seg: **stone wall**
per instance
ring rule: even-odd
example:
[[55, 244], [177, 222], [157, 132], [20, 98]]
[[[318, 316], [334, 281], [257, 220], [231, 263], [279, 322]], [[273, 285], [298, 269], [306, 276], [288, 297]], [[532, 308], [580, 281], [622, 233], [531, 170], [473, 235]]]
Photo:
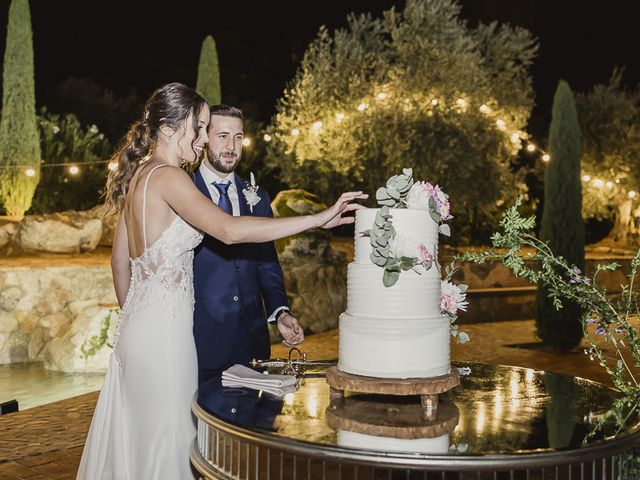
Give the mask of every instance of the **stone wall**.
[[[77, 266], [7, 266], [0, 263], [0, 364], [43, 360], [47, 369], [71, 372], [102, 371], [106, 366], [111, 349], [107, 346], [98, 349], [96, 354], [86, 358], [81, 349], [91, 339], [100, 335], [106, 318], [110, 317], [109, 338], [115, 326], [117, 316], [112, 313], [116, 303], [109, 264]], [[346, 304], [346, 267], [351, 253], [333, 250], [329, 243], [318, 239], [301, 236], [292, 240], [280, 254], [292, 310], [307, 332], [319, 333], [337, 327], [339, 314], [344, 311]], [[469, 312], [460, 316], [460, 323], [533, 318], [536, 288], [523, 279], [514, 278], [502, 265], [482, 264], [465, 264], [455, 280], [469, 284]], [[629, 259], [617, 259], [623, 266], [622, 270], [614, 272], [602, 272], [599, 281], [607, 285], [611, 292], [619, 291], [619, 285], [626, 282], [624, 275], [630, 270]], [[593, 272], [596, 263], [608, 262], [608, 259], [588, 259], [587, 274]], [[272, 328], [272, 342], [280, 340]]]
[[100, 371], [105, 368], [109, 352], [106, 347], [86, 360], [81, 350], [83, 344], [92, 337], [99, 334], [104, 320], [116, 303], [110, 268], [106, 266], [92, 267], [56, 267], [48, 268], [12, 267], [0, 269], [0, 364], [34, 361], [43, 361], [48, 369], [72, 372], [79, 371]]
[[[293, 240], [279, 256], [285, 276], [285, 282], [292, 312], [300, 322], [301, 326], [308, 332], [318, 333], [337, 328], [339, 315], [346, 309], [346, 270], [347, 263], [345, 255], [330, 248], [328, 242], [322, 247], [318, 247], [316, 240], [302, 237]], [[308, 245], [313, 242], [313, 249]]]
[[[41, 267], [0, 267], [0, 364], [36, 361], [43, 361], [47, 369], [68, 372], [96, 372], [105, 370], [111, 349], [105, 345], [87, 359], [82, 351], [83, 345], [88, 348], [90, 339], [99, 337], [106, 320], [110, 316], [109, 340], [111, 339], [117, 318], [115, 311], [116, 301], [109, 265], [99, 266]], [[306, 331], [316, 333], [336, 328], [339, 314], [344, 310], [346, 301], [346, 261], [343, 254], [327, 249], [320, 253], [315, 245], [311, 251], [304, 238], [298, 238], [280, 255], [292, 308]], [[281, 341], [274, 330], [273, 341]]]

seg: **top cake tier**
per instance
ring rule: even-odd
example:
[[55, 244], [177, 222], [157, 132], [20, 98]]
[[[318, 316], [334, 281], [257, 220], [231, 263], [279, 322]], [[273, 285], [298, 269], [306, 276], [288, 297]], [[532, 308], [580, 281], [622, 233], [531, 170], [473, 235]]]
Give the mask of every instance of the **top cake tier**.
[[[427, 211], [420, 210], [400, 209], [389, 209], [390, 213], [392, 217], [391, 221], [397, 233], [402, 236], [409, 237], [426, 246], [431, 253], [435, 255], [437, 252], [438, 236], [438, 227]], [[372, 249], [370, 241], [370, 237], [361, 235], [362, 232], [369, 230], [373, 227], [376, 216], [380, 209], [364, 209], [356, 211], [354, 262], [361, 264], [371, 264], [370, 256]]]

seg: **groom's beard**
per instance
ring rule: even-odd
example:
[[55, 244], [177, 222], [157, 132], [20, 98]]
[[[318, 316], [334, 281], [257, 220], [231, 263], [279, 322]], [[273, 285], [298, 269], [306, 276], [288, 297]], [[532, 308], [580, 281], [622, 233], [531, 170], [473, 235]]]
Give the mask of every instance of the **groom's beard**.
[[220, 154], [214, 154], [209, 147], [207, 150], [207, 157], [212, 167], [216, 170], [222, 173], [232, 173], [236, 168], [239, 162], [240, 157], [235, 155], [235, 153], [227, 152], [235, 156], [235, 160], [231, 164], [227, 162], [223, 162], [221, 159], [221, 155], [225, 152], [221, 152]]

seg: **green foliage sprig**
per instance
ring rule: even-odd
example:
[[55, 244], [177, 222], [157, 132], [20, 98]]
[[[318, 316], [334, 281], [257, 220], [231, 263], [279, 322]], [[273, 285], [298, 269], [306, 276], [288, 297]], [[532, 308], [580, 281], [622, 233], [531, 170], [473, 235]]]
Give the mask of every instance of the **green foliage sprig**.
[[85, 340], [81, 347], [81, 351], [85, 360], [94, 355], [106, 345], [110, 348], [114, 347], [108, 342], [109, 332], [113, 314], [118, 314], [118, 309], [112, 308], [105, 317], [102, 322], [100, 333]]
[[[637, 329], [630, 321], [638, 316], [638, 296], [634, 290], [634, 282], [640, 262], [640, 250], [632, 261], [628, 284], [622, 286], [622, 295], [611, 299], [605, 287], [597, 282], [599, 272], [616, 270], [621, 266], [617, 263], [599, 264], [592, 278], [585, 276], [579, 269], [551, 251], [548, 245], [535, 237], [531, 232], [535, 223], [535, 217], [522, 218], [518, 209], [522, 202], [521, 196], [507, 212], [500, 224], [500, 231], [492, 235], [492, 249], [482, 252], [470, 252], [454, 257], [458, 261], [469, 261], [479, 263], [490, 261], [500, 261], [517, 276], [525, 277], [533, 283], [544, 284], [555, 307], [561, 309], [563, 300], [570, 300], [578, 304], [584, 312], [581, 320], [584, 334], [588, 344], [585, 353], [609, 374], [615, 387], [636, 400], [640, 400], [640, 387], [637, 369], [640, 365], [640, 340]], [[615, 360], [608, 359], [600, 346], [601, 342], [614, 348]], [[531, 261], [539, 261], [539, 269], [529, 266]], [[632, 358], [631, 362], [622, 354], [625, 348]], [[525, 247], [532, 251], [523, 253]]]

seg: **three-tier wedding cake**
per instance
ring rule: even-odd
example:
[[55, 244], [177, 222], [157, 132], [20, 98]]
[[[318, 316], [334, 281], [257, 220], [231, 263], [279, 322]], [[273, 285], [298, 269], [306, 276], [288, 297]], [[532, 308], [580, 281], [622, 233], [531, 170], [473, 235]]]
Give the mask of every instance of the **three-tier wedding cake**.
[[449, 235], [449, 227], [445, 222], [451, 218], [448, 198], [438, 187], [425, 182], [413, 182], [411, 169], [405, 169], [401, 175], [394, 176], [375, 194], [381, 208], [356, 211], [354, 261], [348, 265], [347, 286], [347, 309], [339, 318], [339, 370], [346, 373], [379, 378], [429, 378], [447, 375], [450, 371], [450, 335], [454, 335], [462, 342], [469, 338], [452, 324], [458, 309], [466, 309], [465, 286], [456, 286], [448, 281], [442, 281], [440, 267], [437, 261], [439, 233]]

